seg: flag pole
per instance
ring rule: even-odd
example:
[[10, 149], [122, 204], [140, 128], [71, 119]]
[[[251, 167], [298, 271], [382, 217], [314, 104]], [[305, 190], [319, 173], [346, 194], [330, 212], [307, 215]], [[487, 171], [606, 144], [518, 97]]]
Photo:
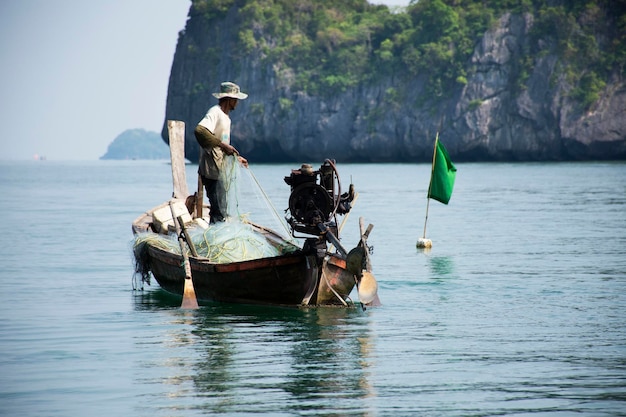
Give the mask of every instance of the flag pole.
[[430, 198], [428, 197], [430, 193], [430, 188], [431, 188], [434, 171], [436, 155], [436, 151], [438, 139], [438, 133], [437, 131], [433, 154], [431, 168], [431, 173], [428, 191], [427, 196], [427, 204], [425, 220], [423, 235], [423, 238], [427, 237], [426, 236], [426, 225], [427, 223], [429, 206]]
[[430, 239], [426, 239], [426, 232], [428, 215], [430, 198], [429, 198], [432, 182], [435, 164], [437, 144], [438, 140], [438, 136], [439, 132], [437, 130], [434, 146], [432, 161], [431, 168], [431, 173], [427, 195], [427, 203], [423, 234], [423, 237], [419, 239], [416, 245], [419, 248], [428, 248], [432, 247], [432, 242]]
[[422, 239], [425, 239], [426, 235], [426, 228], [428, 216], [429, 204], [430, 199], [427, 196], [427, 202], [426, 213], [424, 225], [423, 235]]

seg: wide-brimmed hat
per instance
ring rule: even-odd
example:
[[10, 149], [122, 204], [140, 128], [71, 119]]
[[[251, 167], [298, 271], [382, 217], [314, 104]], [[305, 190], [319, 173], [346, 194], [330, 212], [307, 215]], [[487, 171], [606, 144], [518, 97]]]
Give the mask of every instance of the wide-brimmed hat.
[[220, 93], [213, 93], [213, 96], [219, 99], [225, 97], [230, 97], [238, 99], [246, 99], [249, 95], [240, 91], [240, 87], [236, 84], [231, 82], [223, 82], [220, 86]]

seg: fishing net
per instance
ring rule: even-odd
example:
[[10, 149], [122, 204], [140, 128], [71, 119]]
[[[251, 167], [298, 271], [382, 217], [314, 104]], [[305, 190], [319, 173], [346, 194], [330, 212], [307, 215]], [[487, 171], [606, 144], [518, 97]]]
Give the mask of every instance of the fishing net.
[[254, 215], [253, 222], [281, 232], [284, 239], [294, 243], [296, 242], [292, 235], [289, 227], [285, 221], [284, 216], [279, 215], [268, 196], [250, 168], [242, 168], [236, 155], [224, 156], [224, 158], [218, 182], [221, 211], [230, 222], [247, 221]]
[[239, 188], [241, 173], [241, 169], [236, 155], [224, 157], [222, 166], [219, 174], [218, 187], [219, 205], [223, 215], [232, 220], [240, 220], [242, 216], [239, 210]]
[[[192, 242], [199, 257], [203, 257], [214, 263], [223, 263], [238, 262], [282, 255], [298, 250], [297, 246], [288, 242], [278, 243], [268, 240], [264, 234], [255, 229], [252, 225], [242, 222], [233, 222], [227, 221], [210, 225], [208, 228], [196, 227], [188, 230]], [[133, 247], [135, 258], [140, 265], [136, 269], [138, 273], [143, 273], [143, 269], [149, 269], [147, 251], [149, 245], [172, 253], [181, 254], [178, 238], [174, 233], [168, 235], [149, 233], [138, 234], [135, 239]], [[185, 247], [187, 254], [191, 255], [189, 248]]]
[[297, 246], [288, 244], [275, 245], [250, 225], [242, 222], [221, 222], [211, 226], [203, 231], [195, 231], [191, 236], [198, 255], [207, 258], [212, 262], [221, 263], [236, 262], [277, 256], [297, 250]]
[[[268, 240], [268, 232], [260, 230], [248, 222], [249, 213], [245, 212], [240, 206], [240, 188], [244, 179], [241, 168], [236, 156], [225, 157], [218, 184], [221, 198], [220, 207], [227, 221], [211, 224], [198, 220], [186, 225], [193, 245], [199, 257], [207, 258], [210, 262], [219, 263], [231, 263], [278, 256], [293, 252], [299, 249], [292, 238], [283, 236], [281, 240], [275, 237]], [[149, 283], [150, 259], [148, 252], [149, 247], [159, 248], [171, 253], [182, 254], [177, 234], [171, 234], [142, 233], [136, 236], [133, 247], [136, 264], [135, 271], [142, 276], [142, 281]], [[252, 173], [250, 172], [247, 178], [249, 185], [254, 180], [255, 184], [248, 188], [258, 188], [268, 208], [272, 210], [276, 220], [281, 220]], [[287, 231], [287, 227], [282, 220], [277, 222]], [[191, 255], [189, 248], [184, 244], [186, 252]]]

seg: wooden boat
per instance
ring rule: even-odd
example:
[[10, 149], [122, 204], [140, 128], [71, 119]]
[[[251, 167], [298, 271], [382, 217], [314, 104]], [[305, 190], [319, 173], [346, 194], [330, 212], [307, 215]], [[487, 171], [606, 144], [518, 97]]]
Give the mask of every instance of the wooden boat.
[[188, 196], [184, 167], [184, 123], [168, 120], [174, 189], [173, 198], [139, 216], [131, 225], [135, 238], [134, 253], [138, 272], [149, 285], [151, 275], [165, 291], [183, 296], [183, 306], [194, 307], [198, 301], [294, 306], [354, 305], [349, 296], [356, 284], [361, 305], [378, 305], [377, 285], [369, 270], [369, 248], [366, 242], [371, 226], [364, 233], [361, 219], [361, 241], [349, 252], [344, 249], [339, 239], [338, 215], [347, 215], [356, 194], [351, 184], [350, 191], [342, 194], [337, 170], [333, 161], [326, 160], [317, 172], [308, 164], [291, 171], [291, 175], [283, 179], [291, 188], [288, 223], [293, 236], [301, 232], [306, 241], [301, 247], [271, 229], [245, 220], [242, 226], [275, 252], [275, 256], [264, 256], [227, 262], [217, 262], [206, 255], [200, 254], [193, 237], [219, 226], [208, 224], [201, 214], [208, 213], [208, 206], [203, 203], [202, 186], [194, 196]]

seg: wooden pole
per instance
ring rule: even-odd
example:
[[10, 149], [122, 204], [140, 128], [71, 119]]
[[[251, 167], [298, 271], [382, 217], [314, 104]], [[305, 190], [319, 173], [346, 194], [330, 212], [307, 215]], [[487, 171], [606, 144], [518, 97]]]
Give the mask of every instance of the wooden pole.
[[197, 193], [196, 204], [196, 217], [202, 218], [203, 216], [203, 198], [204, 200], [203, 192], [204, 190], [201, 177], [199, 173], [198, 176], [198, 183], [197, 187], [198, 187]]
[[[183, 121], [167, 120], [173, 187], [172, 199], [180, 199], [184, 201], [189, 194], [186, 181], [184, 149], [185, 124]], [[173, 205], [173, 200], [170, 200], [169, 204], [173, 222], [174, 222], [181, 252], [183, 259], [183, 264], [185, 272], [185, 280], [183, 294], [182, 308], [191, 309], [197, 309], [198, 305], [193, 286], [192, 276], [190, 264], [188, 256], [184, 246], [184, 240], [181, 234], [181, 226], [178, 221]]]
[[189, 194], [188, 187], [186, 181], [184, 148], [185, 132], [185, 124], [183, 121], [169, 120], [167, 122], [171, 161], [171, 165], [173, 184], [173, 198], [186, 199]]
[[182, 216], [177, 216], [177, 219], [178, 223], [182, 229], [183, 234], [192, 254], [192, 256], [197, 257], [198, 257], [198, 254], [196, 249], [186, 228]]
[[[350, 214], [352, 210], [347, 213], [346, 213], [339, 226], [338, 231], [338, 235], [341, 235], [341, 233]], [[357, 191], [351, 203], [353, 209], [359, 195]], [[334, 245], [332, 243], [329, 247], [329, 251], [333, 252], [331, 251], [334, 249]]]
[[[177, 232], [179, 246], [183, 257], [183, 265], [185, 272], [185, 276], [183, 294], [183, 298], [181, 308], [186, 309], [195, 309], [199, 308], [193, 284], [191, 268], [189, 258], [184, 245], [184, 240], [181, 231], [182, 217], [176, 215], [174, 209], [172, 200], [170, 200], [169, 205], [176, 228], [176, 234]], [[192, 244], [188, 243], [191, 249]]]
[[425, 219], [424, 227], [423, 232], [423, 237], [421, 238], [425, 239], [426, 235], [427, 219], [428, 219], [429, 203], [430, 200], [427, 196], [427, 205]]
[[[339, 226], [338, 230], [338, 234], [340, 235], [347, 220], [351, 212], [350, 210], [348, 213], [346, 213]], [[351, 202], [351, 208], [354, 208], [354, 206], [357, 200], [359, 195], [358, 192], [357, 192]]]
[[423, 233], [423, 237], [419, 239], [416, 245], [419, 248], [429, 248], [432, 246], [432, 242], [430, 239], [426, 239], [426, 232], [428, 215], [430, 198], [429, 197], [434, 172], [436, 156], [437, 145], [439, 132], [437, 132], [434, 147], [431, 168], [431, 173], [427, 195], [427, 203], [425, 219]]

